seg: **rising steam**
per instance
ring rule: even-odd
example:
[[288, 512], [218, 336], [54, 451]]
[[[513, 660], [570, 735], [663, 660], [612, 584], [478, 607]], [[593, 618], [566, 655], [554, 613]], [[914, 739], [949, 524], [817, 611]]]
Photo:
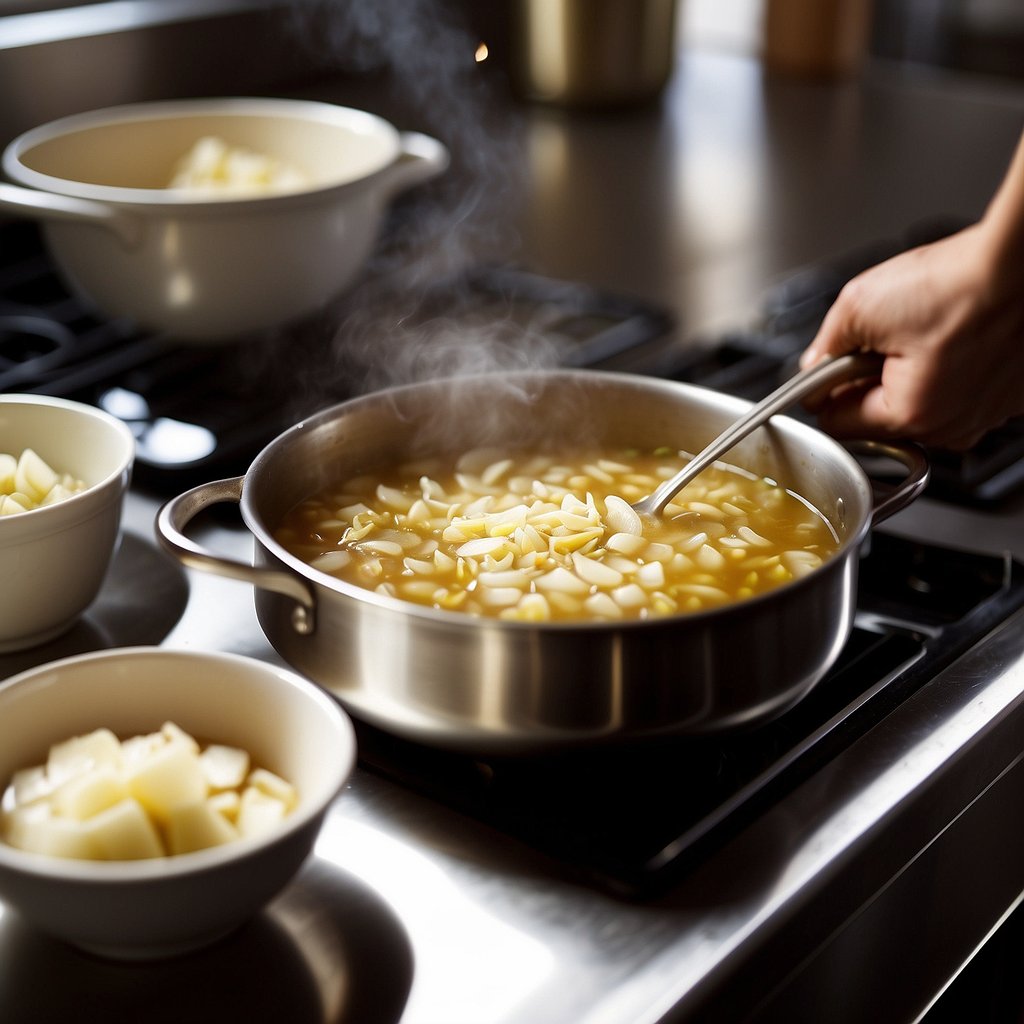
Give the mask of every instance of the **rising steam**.
[[550, 367], [558, 360], [544, 333], [497, 304], [479, 311], [479, 297], [467, 283], [467, 273], [482, 262], [503, 260], [516, 249], [517, 239], [506, 234], [500, 211], [517, 202], [521, 126], [503, 97], [503, 80], [480, 66], [479, 38], [455, 4], [431, 0], [305, 0], [295, 9], [306, 43], [341, 73], [370, 84], [366, 106], [405, 129], [420, 130], [441, 140], [451, 151], [452, 167], [444, 176], [396, 200], [373, 257], [364, 274], [331, 311], [330, 367], [316, 367], [315, 380], [344, 379], [353, 391], [362, 392], [401, 384], [488, 371]]

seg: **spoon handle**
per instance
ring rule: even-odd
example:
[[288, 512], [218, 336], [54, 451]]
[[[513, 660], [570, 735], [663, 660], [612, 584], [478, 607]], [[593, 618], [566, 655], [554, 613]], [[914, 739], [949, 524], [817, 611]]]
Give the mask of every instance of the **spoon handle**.
[[861, 377], [877, 376], [884, 359], [875, 353], [851, 353], [838, 357], [827, 357], [809, 368], [798, 372], [770, 394], [752, 407], [695, 456], [672, 478], [661, 485], [648, 497], [634, 504], [634, 509], [643, 514], [658, 515], [680, 489], [737, 443], [773, 416], [828, 385]]

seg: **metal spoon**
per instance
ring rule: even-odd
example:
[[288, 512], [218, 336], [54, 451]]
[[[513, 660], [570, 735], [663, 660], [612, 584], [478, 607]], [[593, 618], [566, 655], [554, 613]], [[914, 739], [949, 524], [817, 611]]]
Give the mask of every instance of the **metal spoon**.
[[827, 385], [860, 377], [878, 376], [883, 358], [874, 353], [852, 353], [835, 358], [829, 357], [797, 373], [728, 427], [679, 471], [676, 475], [659, 486], [648, 496], [632, 504], [632, 508], [641, 515], [658, 515], [679, 490], [733, 446], [773, 416]]

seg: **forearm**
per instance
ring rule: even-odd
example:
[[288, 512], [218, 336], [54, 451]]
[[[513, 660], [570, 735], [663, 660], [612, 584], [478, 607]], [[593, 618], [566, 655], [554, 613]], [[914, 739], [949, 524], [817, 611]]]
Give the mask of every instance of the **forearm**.
[[985, 211], [979, 226], [986, 236], [993, 260], [1001, 266], [1017, 269], [1024, 275], [1024, 134], [1022, 134], [1003, 180]]
[[974, 445], [987, 431], [1024, 412], [1024, 140], [1022, 136], [1000, 186], [979, 222], [939, 241], [910, 250], [866, 271], [845, 286], [801, 360], [805, 367], [825, 356], [866, 348], [885, 355], [880, 381], [859, 382], [855, 387], [844, 386], [813, 401], [822, 426], [841, 436], [907, 436], [932, 444], [962, 449]]

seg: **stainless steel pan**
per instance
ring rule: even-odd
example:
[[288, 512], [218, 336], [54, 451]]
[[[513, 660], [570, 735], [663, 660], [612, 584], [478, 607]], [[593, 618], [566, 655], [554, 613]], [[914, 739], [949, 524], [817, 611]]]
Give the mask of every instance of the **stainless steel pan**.
[[[271, 534], [290, 506], [344, 476], [383, 462], [490, 443], [596, 440], [615, 445], [700, 449], [749, 404], [706, 389], [645, 377], [589, 371], [487, 375], [384, 390], [325, 410], [284, 432], [261, 452], [244, 476], [198, 486], [167, 503], [157, 516], [157, 535], [185, 565], [252, 582], [260, 626], [285, 660], [333, 693], [357, 717], [420, 742], [480, 752], [517, 752], [620, 741], [658, 734], [708, 733], [770, 718], [799, 701], [827, 671], [847, 639], [852, 624], [860, 549], [871, 527], [912, 500], [925, 486], [929, 468], [920, 450], [909, 446], [871, 446], [907, 466], [908, 475], [886, 500], [876, 504], [870, 482], [857, 460], [830, 437], [792, 419], [777, 417], [735, 447], [729, 461], [787, 484], [828, 516], [842, 541], [836, 555], [811, 574], [768, 594], [717, 610], [653, 621], [573, 624], [490, 621], [409, 604], [346, 584], [314, 570], [284, 551]], [[185, 536], [188, 523], [201, 509], [218, 502], [239, 502], [243, 520], [256, 540], [253, 566], [220, 557]]]

